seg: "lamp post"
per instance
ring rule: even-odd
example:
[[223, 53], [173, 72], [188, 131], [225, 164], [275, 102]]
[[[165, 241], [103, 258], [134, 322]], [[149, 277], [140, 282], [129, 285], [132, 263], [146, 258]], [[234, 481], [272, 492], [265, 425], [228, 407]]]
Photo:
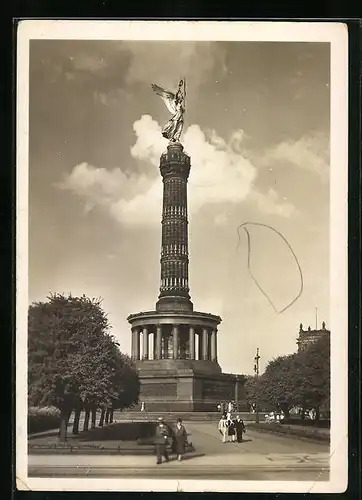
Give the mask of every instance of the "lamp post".
[[[258, 381], [259, 373], [259, 358], [260, 360], [259, 352], [259, 348], [257, 348], [256, 355], [254, 359], [255, 363], [254, 366], [254, 370], [256, 379], [256, 383]], [[255, 407], [255, 422], [258, 423], [259, 423], [259, 414], [258, 395], [256, 399], [257, 399]], [[257, 383], [256, 386], [257, 388]]]

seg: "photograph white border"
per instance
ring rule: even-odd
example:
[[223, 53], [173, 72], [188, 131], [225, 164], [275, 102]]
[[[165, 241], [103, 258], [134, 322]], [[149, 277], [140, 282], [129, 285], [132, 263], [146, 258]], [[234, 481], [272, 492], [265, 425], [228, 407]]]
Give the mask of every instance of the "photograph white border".
[[[338, 493], [346, 490], [348, 479], [348, 288], [347, 280], [348, 262], [347, 248], [348, 226], [348, 30], [346, 25], [340, 22], [271, 22], [217, 21], [127, 21], [23, 20], [18, 23], [17, 40], [17, 70], [16, 233], [16, 486], [18, 490], [77, 491], [148, 491], [269, 492], [287, 492]], [[164, 479], [86, 478], [28, 478], [27, 436], [27, 333], [28, 297], [28, 253], [29, 121], [29, 42], [33, 39], [110, 40], [197, 41], [227, 41], [330, 42], [331, 70], [330, 89], [331, 93], [330, 168], [330, 300], [331, 360], [331, 449], [329, 481], [257, 481]]]

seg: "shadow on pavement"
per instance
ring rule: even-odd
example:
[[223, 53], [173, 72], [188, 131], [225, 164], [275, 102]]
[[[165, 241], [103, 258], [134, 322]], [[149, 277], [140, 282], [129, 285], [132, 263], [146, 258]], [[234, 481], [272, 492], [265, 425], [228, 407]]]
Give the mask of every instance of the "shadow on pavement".
[[[198, 453], [190, 452], [190, 453], [183, 455], [182, 462], [186, 461], [191, 460], [194, 458], [197, 458], [205, 456], [205, 453]], [[178, 461], [177, 459], [177, 455], [175, 456], [170, 456], [169, 461], [171, 462]]]

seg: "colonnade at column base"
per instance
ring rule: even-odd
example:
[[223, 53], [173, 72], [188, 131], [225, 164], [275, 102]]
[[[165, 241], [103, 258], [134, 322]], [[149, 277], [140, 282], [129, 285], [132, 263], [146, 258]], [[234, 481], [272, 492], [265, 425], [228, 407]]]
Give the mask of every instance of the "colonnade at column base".
[[131, 315], [127, 318], [131, 326], [132, 332], [132, 357], [138, 370], [141, 386], [139, 401], [145, 403], [147, 411], [186, 411], [200, 411], [205, 412], [216, 411], [218, 403], [234, 400], [236, 394], [240, 394], [241, 388], [240, 381], [244, 380], [243, 376], [223, 373], [218, 361], [218, 353], [217, 342], [218, 332], [217, 328], [221, 321], [220, 317], [212, 314], [194, 311], [181, 311], [174, 307], [170, 310], [141, 312]]

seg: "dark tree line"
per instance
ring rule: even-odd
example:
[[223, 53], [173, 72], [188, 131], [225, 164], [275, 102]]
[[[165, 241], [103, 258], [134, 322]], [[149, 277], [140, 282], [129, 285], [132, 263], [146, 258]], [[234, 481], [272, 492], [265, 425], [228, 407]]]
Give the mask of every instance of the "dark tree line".
[[301, 407], [303, 417], [305, 409], [314, 409], [316, 413], [316, 421], [320, 419], [320, 409], [325, 404], [329, 405], [330, 393], [330, 336], [326, 334], [302, 351], [291, 355], [279, 357], [269, 362], [263, 374], [259, 377], [248, 377], [245, 386], [246, 396], [249, 402], [257, 404], [259, 408], [265, 407], [283, 411], [287, 418], [292, 407]]
[[96, 426], [96, 410], [101, 409], [100, 425], [113, 420], [113, 411], [131, 406], [138, 401], [140, 385], [136, 369], [129, 357], [120, 352], [118, 343], [110, 333], [110, 327], [106, 314], [102, 308], [100, 299], [91, 299], [85, 296], [77, 297], [51, 294], [47, 301], [34, 303], [29, 307], [28, 322], [28, 406], [42, 406], [51, 405], [57, 407], [61, 412], [60, 440], [65, 442], [70, 414], [75, 411], [73, 432], [78, 434], [80, 413], [85, 411], [84, 430], [88, 429], [90, 419], [92, 428]]

